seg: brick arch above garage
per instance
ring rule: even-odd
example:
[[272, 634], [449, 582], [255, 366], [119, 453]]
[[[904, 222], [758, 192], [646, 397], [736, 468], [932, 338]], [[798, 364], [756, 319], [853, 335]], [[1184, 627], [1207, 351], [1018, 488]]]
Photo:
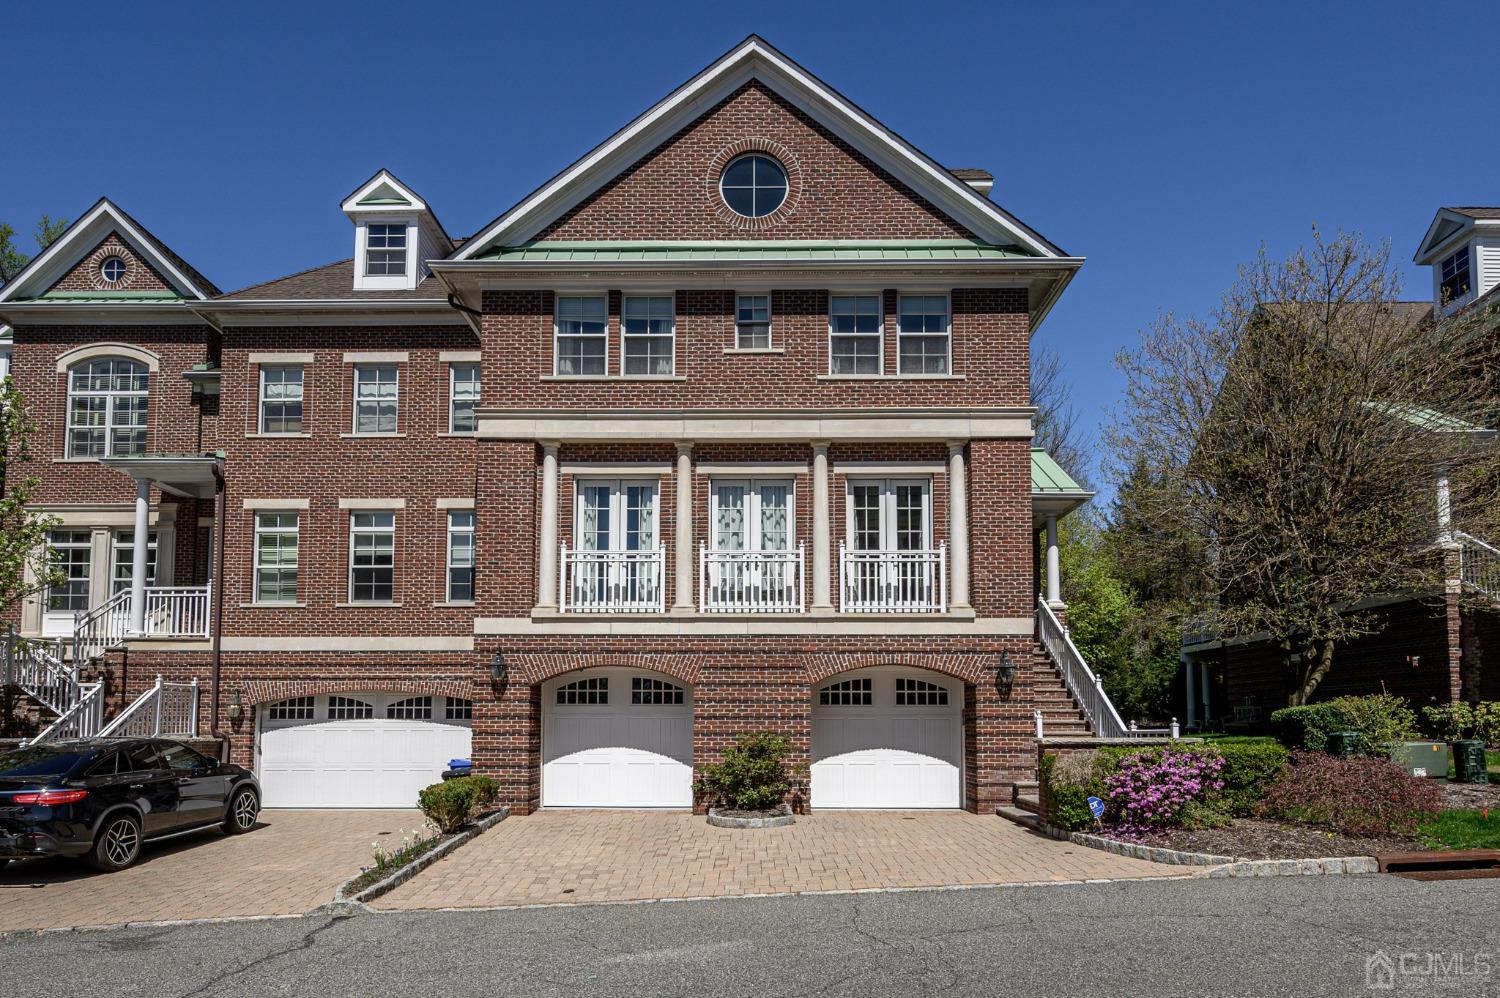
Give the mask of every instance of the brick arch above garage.
[[296, 697], [359, 692], [379, 692], [472, 699], [476, 696], [472, 679], [420, 679], [392, 680], [353, 677], [333, 680], [309, 681], [248, 681], [241, 684], [246, 705], [265, 705]]
[[529, 684], [538, 684], [567, 673], [588, 669], [603, 668], [628, 668], [654, 672], [669, 676], [692, 685], [696, 683], [703, 660], [701, 656], [676, 654], [544, 653], [507, 653], [505, 657], [508, 670], [519, 681]]
[[967, 683], [989, 682], [998, 663], [1000, 652], [950, 654], [859, 652], [855, 653], [826, 653], [810, 655], [806, 660], [809, 684], [817, 684], [837, 674], [873, 667], [903, 667], [926, 670], [955, 678]]

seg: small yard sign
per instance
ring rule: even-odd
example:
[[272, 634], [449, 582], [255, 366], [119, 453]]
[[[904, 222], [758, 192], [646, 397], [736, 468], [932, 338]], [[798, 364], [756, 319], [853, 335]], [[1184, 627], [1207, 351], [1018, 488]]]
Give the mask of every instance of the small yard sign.
[[1087, 800], [1088, 805], [1095, 819], [1102, 819], [1105, 812], [1105, 806], [1101, 799], [1091, 796]]

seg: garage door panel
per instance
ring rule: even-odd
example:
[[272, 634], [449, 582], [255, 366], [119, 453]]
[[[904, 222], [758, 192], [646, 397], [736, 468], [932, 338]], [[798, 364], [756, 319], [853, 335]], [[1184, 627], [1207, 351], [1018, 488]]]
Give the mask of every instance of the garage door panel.
[[609, 703], [557, 705], [554, 689], [544, 690], [542, 804], [551, 807], [691, 807], [692, 708], [689, 700], [680, 705], [630, 704], [631, 671], [609, 671]]

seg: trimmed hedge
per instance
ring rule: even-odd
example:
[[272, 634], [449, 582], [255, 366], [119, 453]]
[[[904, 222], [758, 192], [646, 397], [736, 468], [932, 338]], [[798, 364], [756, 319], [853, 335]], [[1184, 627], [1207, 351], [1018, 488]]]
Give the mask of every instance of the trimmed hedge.
[[1221, 809], [1235, 816], [1250, 816], [1269, 788], [1282, 777], [1290, 760], [1290, 752], [1274, 739], [1266, 738], [1261, 740], [1211, 744], [1204, 747], [1218, 753], [1225, 759], [1225, 766], [1219, 775], [1226, 785], [1209, 805], [1220, 805]]
[[1392, 743], [1413, 739], [1417, 734], [1415, 713], [1402, 698], [1384, 695], [1340, 697], [1321, 703], [1285, 708], [1273, 712], [1270, 719], [1273, 735], [1291, 750], [1326, 752], [1329, 734], [1339, 731], [1353, 731], [1359, 735], [1359, 751], [1365, 755], [1386, 756]]
[[473, 775], [452, 779], [428, 786], [418, 793], [418, 806], [426, 816], [444, 835], [456, 831], [468, 822], [474, 811], [494, 804], [498, 800], [499, 787], [496, 781], [486, 776]]

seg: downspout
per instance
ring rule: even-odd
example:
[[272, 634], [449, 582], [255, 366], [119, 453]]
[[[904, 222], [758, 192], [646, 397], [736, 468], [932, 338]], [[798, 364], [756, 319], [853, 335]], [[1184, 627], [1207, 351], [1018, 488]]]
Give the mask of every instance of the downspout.
[[211, 689], [210, 734], [221, 742], [221, 761], [226, 761], [229, 744], [228, 736], [219, 730], [220, 710], [222, 610], [224, 590], [224, 562], [226, 510], [223, 460], [221, 456], [215, 463], [215, 515], [212, 588], [213, 606], [212, 610]]

